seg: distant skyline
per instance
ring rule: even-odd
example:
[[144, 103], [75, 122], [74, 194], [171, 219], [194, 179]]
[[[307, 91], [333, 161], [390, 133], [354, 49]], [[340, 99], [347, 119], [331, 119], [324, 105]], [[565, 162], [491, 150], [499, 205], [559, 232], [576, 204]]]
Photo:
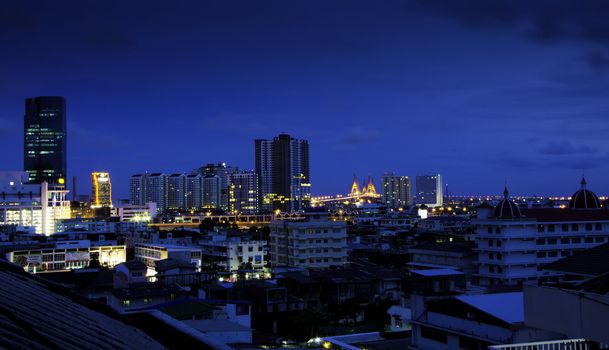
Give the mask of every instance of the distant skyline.
[[583, 169], [590, 189], [601, 195], [609, 193], [609, 53], [609, 3], [600, 1], [424, 1], [225, 1], [219, 2], [193, 1], [169, 2], [151, 1], [82, 3], [77, 1], [47, 2], [14, 1], [0, 3], [0, 144], [4, 151], [2, 170], [23, 170], [23, 122], [25, 98], [40, 96], [65, 96], [67, 105], [69, 186], [73, 175], [79, 176], [78, 194], [91, 193], [91, 171], [110, 171], [115, 200], [128, 197], [129, 176], [138, 172], [186, 172], [208, 163], [224, 162], [247, 170], [254, 168], [254, 138], [271, 138], [282, 132], [310, 142], [312, 195], [348, 193], [354, 173], [363, 179], [371, 174], [378, 186], [384, 171], [409, 176], [439, 172], [453, 194], [501, 194], [506, 181], [512, 194], [569, 195], [578, 189]]

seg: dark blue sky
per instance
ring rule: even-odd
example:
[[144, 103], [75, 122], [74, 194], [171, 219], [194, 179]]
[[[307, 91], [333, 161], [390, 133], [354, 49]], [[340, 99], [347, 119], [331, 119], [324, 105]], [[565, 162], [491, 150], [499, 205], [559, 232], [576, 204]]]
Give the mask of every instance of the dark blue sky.
[[589, 187], [599, 193], [609, 193], [609, 138], [609, 3], [605, 1], [350, 1], [231, 1], [148, 1], [58, 2], [3, 1], [0, 10], [0, 145], [4, 151], [2, 169], [22, 169], [23, 98], [40, 95], [64, 95], [68, 104], [69, 174], [79, 176], [79, 193], [90, 192], [89, 173], [94, 170], [110, 170], [116, 198], [126, 198], [129, 175], [145, 171], [186, 172], [205, 163], [222, 161], [247, 169], [253, 168], [253, 138], [270, 138], [282, 131], [310, 140], [313, 194], [348, 192], [353, 173], [363, 177], [371, 174], [379, 183], [381, 172], [390, 171], [412, 176], [427, 172], [442, 173], [454, 194], [501, 193], [505, 180], [514, 194], [569, 194], [577, 189], [582, 168], [586, 169]]

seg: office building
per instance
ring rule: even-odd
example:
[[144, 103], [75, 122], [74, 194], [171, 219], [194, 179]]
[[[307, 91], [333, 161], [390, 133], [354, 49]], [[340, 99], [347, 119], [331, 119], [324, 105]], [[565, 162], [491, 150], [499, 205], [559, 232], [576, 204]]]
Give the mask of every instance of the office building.
[[108, 172], [92, 172], [92, 201], [91, 205], [93, 208], [112, 207], [112, 193], [110, 177]]
[[435, 175], [421, 175], [416, 177], [416, 198], [417, 204], [424, 204], [431, 207], [438, 206], [442, 206], [443, 202], [442, 185], [441, 174]]
[[334, 266], [343, 266], [347, 261], [347, 241], [346, 223], [342, 221], [332, 221], [328, 219], [328, 212], [320, 211], [305, 212], [304, 216], [298, 218], [274, 219], [270, 224], [270, 252], [271, 260], [274, 266], [286, 266], [310, 268], [328, 268]]
[[278, 210], [287, 212], [300, 211], [304, 210], [310, 203], [310, 179], [309, 156], [309, 146], [308, 141], [295, 139], [289, 135], [282, 134], [271, 140], [255, 139], [255, 171], [258, 177], [259, 185], [259, 201], [262, 211]]
[[569, 208], [519, 208], [514, 201], [510, 200], [507, 188], [504, 192], [504, 199], [498, 202], [490, 216], [472, 222], [477, 228], [476, 240], [478, 249], [478, 280], [481, 285], [519, 285], [529, 281], [550, 279], [556, 277], [551, 271], [541, 271], [540, 267], [583, 250], [592, 248], [609, 240], [609, 211], [600, 207], [599, 201], [595, 194], [586, 188], [585, 180], [582, 180], [582, 188], [571, 197]]
[[167, 176], [167, 205], [169, 209], [186, 209], [186, 175], [178, 173], [176, 174], [172, 174]]
[[28, 174], [28, 181], [34, 183], [41, 183], [45, 181], [51, 185], [58, 184], [64, 185], [67, 174], [66, 104], [64, 97], [56, 97], [44, 96], [42, 97], [29, 98], [25, 100], [24, 135], [24, 169]]
[[395, 209], [400, 208], [407, 207], [412, 204], [412, 195], [411, 182], [408, 176], [398, 176], [393, 173], [385, 173], [382, 178], [383, 201], [388, 206], [386, 207]]
[[243, 171], [230, 174], [229, 183], [229, 206], [230, 212], [235, 214], [237, 213], [256, 214], [259, 210], [258, 199], [258, 178], [254, 172], [250, 171]]
[[24, 172], [0, 172], [0, 192], [3, 194], [0, 197], [0, 225], [13, 225], [17, 226], [21, 229], [29, 230], [38, 234], [52, 235], [55, 231], [55, 222], [61, 219], [69, 219], [71, 216], [70, 201], [66, 199], [68, 191], [62, 186], [50, 186], [46, 181], [39, 184], [28, 183], [28, 174]]

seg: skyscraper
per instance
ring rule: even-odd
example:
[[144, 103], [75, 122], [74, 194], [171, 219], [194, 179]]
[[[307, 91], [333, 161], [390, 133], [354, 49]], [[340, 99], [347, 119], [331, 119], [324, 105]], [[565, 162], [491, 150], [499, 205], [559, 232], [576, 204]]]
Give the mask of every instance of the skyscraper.
[[25, 100], [24, 134], [24, 169], [28, 174], [28, 181], [32, 183], [40, 183], [44, 180], [50, 184], [64, 184], [67, 174], [66, 104], [63, 97], [42, 96], [42, 97], [29, 98]]
[[382, 178], [383, 202], [390, 208], [401, 208], [412, 204], [412, 197], [411, 182], [408, 176], [398, 176], [391, 172], [392, 173], [385, 173]]
[[112, 207], [112, 195], [110, 177], [108, 172], [92, 172], [92, 202], [91, 206], [94, 208]]
[[424, 204], [430, 206], [441, 206], [443, 203], [442, 187], [441, 174], [435, 175], [421, 175], [416, 177], [416, 182], [417, 204]]
[[300, 211], [307, 207], [310, 201], [310, 179], [309, 156], [309, 141], [296, 139], [286, 134], [280, 134], [272, 140], [255, 139], [255, 171], [258, 177], [260, 189], [259, 193], [260, 203], [263, 211], [279, 210], [286, 211]]
[[203, 176], [199, 174], [190, 174], [186, 176], [186, 195], [185, 193], [186, 201], [186, 209], [195, 210], [199, 210], [203, 205]]

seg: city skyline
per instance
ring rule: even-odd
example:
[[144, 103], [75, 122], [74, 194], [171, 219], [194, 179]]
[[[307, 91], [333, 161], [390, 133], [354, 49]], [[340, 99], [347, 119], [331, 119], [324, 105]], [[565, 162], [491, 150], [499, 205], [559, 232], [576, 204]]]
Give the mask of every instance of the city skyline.
[[[353, 172], [379, 179], [385, 171], [412, 176], [427, 173], [441, 173], [453, 194], [500, 194], [506, 180], [514, 194], [562, 195], [572, 193], [584, 168], [590, 187], [600, 194], [609, 193], [609, 183], [602, 178], [608, 169], [605, 139], [609, 58], [604, 46], [608, 25], [602, 21], [608, 9], [591, 4], [565, 1], [545, 15], [542, 5], [504, 1], [468, 12], [470, 2], [433, 6], [406, 2], [403, 6], [383, 1], [371, 3], [298, 2], [288, 5], [260, 6], [243, 2], [237, 9], [223, 3], [168, 7], [151, 2], [136, 19], [129, 15], [141, 9], [112, 2], [81, 12], [78, 5], [44, 4], [31, 10], [24, 5], [2, 5], [2, 13], [10, 14], [0, 27], [3, 47], [12, 54], [3, 58], [0, 68], [6, 81], [0, 88], [2, 146], [6, 149], [20, 149], [24, 97], [58, 95], [67, 99], [69, 185], [73, 174], [78, 176], [78, 189], [88, 188], [89, 174], [96, 169], [106, 169], [113, 175], [115, 198], [127, 198], [129, 175], [145, 171], [170, 173], [221, 161], [247, 170], [253, 169], [251, 141], [284, 132], [310, 141], [312, 190], [313, 195], [344, 193]], [[5, 158], [6, 171], [21, 169], [23, 154], [11, 151]], [[65, 55], [40, 57], [39, 52], [61, 50]], [[68, 15], [74, 11], [86, 13], [83, 17]], [[53, 25], [60, 18], [62, 26]]]

